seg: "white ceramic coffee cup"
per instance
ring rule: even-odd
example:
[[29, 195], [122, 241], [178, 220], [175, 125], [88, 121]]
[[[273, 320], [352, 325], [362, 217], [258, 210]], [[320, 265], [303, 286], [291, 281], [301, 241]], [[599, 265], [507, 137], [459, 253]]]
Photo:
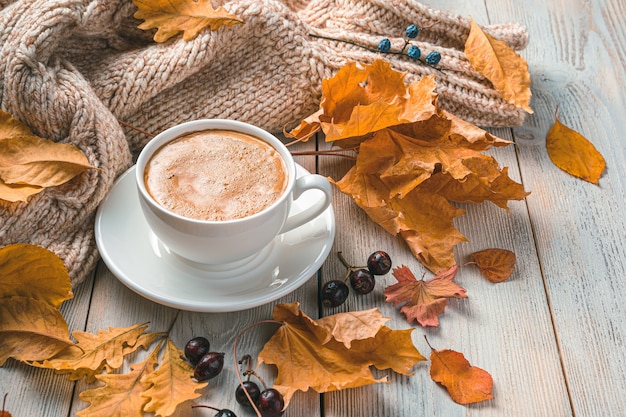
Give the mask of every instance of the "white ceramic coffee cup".
[[[243, 261], [259, 252], [273, 241], [276, 236], [289, 231], [310, 221], [327, 209], [331, 202], [332, 195], [330, 183], [322, 175], [310, 174], [296, 178], [296, 165], [290, 152], [282, 142], [271, 134], [255, 126], [238, 121], [221, 119], [203, 119], [184, 123], [165, 130], [150, 141], [142, 150], [137, 160], [135, 174], [141, 208], [148, 225], [154, 234], [169, 251], [187, 260], [202, 264], [223, 264]], [[266, 142], [276, 149], [282, 158], [286, 169], [287, 185], [281, 196], [272, 204], [258, 213], [239, 219], [220, 221], [206, 221], [184, 217], [165, 208], [157, 203], [147, 190], [144, 181], [144, 173], [146, 165], [154, 153], [167, 143], [187, 133], [212, 129], [229, 130], [253, 136]], [[321, 198], [297, 214], [290, 214], [292, 201], [299, 198], [303, 192], [314, 189], [321, 190]]]

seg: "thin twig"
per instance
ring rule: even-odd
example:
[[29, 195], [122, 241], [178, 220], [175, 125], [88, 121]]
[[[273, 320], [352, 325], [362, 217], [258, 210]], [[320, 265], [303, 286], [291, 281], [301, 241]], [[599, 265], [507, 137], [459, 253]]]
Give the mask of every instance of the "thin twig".
[[118, 120], [118, 123], [123, 126], [127, 127], [141, 133], [151, 137], [157, 136], [156, 135], [139, 128], [120, 120]]

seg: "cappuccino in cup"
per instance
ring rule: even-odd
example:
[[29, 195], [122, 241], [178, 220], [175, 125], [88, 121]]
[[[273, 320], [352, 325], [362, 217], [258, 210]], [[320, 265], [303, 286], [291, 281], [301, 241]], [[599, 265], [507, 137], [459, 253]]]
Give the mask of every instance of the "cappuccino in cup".
[[144, 179], [147, 190], [157, 203], [167, 209], [184, 217], [201, 220], [216, 221], [224, 221], [242, 218], [258, 213], [277, 201], [287, 187], [287, 177], [285, 164], [276, 149], [267, 143], [253, 136], [230, 130], [206, 130], [186, 134], [164, 145], [152, 155], [145, 168]]

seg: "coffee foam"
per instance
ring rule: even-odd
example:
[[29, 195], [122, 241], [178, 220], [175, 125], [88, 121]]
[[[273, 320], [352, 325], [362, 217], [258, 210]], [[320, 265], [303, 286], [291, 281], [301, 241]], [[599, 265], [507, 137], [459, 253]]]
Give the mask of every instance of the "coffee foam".
[[280, 155], [272, 146], [261, 140], [238, 132], [223, 130], [206, 130], [186, 135], [166, 144], [155, 153], [149, 161], [144, 172], [144, 179], [147, 190], [160, 205], [182, 216], [201, 220], [218, 221], [232, 220], [249, 216], [261, 211], [277, 200], [285, 190], [287, 183], [286, 169]]

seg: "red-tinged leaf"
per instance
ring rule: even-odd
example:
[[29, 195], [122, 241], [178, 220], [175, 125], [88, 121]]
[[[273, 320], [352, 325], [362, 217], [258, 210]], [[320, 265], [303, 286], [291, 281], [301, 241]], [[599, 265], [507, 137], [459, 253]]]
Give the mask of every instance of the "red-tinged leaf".
[[471, 255], [480, 271], [489, 281], [496, 283], [503, 282], [509, 278], [514, 270], [516, 258], [515, 253], [504, 249], [492, 248], [476, 252]]
[[400, 311], [406, 316], [409, 323], [415, 320], [422, 326], [439, 326], [438, 316], [443, 313], [448, 303], [447, 298], [467, 298], [466, 290], [458, 285], [452, 282], [458, 270], [457, 265], [427, 281], [417, 280], [409, 268], [404, 266], [394, 268], [393, 275], [399, 282], [388, 287], [383, 291], [387, 302], [392, 302], [394, 306], [403, 304]]

